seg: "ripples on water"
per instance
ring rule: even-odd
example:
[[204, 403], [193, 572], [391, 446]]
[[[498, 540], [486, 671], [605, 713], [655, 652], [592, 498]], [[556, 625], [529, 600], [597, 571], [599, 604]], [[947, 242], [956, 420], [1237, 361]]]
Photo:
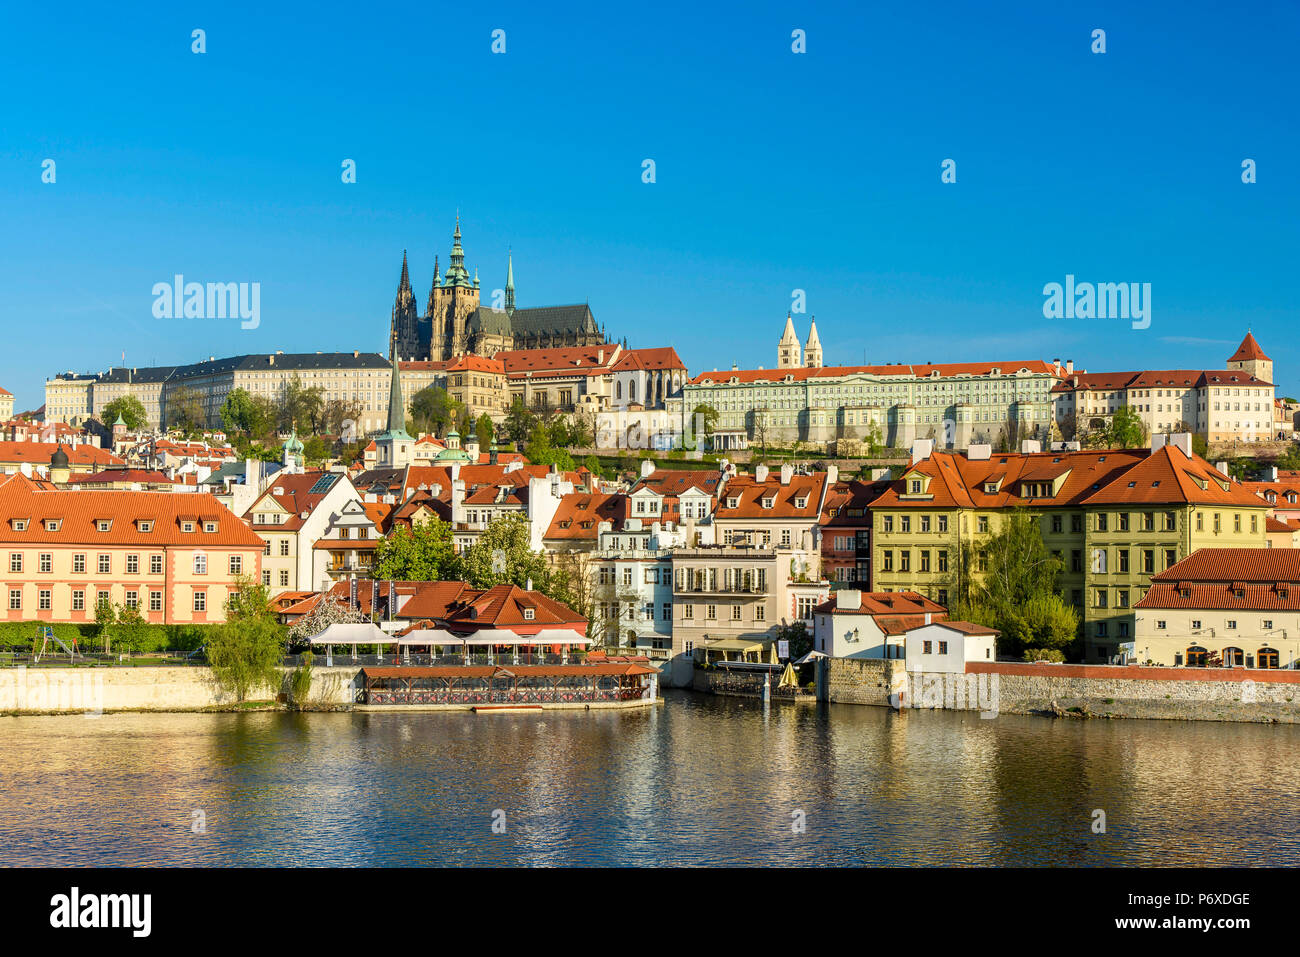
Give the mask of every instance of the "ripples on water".
[[[133, 865], [746, 864], [1224, 865], [1300, 863], [1300, 727], [1206, 723], [1062, 720], [936, 712], [904, 714], [869, 707], [774, 705], [765, 716], [760, 702], [669, 692], [666, 705], [652, 712], [551, 712], [543, 715], [401, 714], [199, 714], [0, 718], [0, 861], [9, 864]], [[1106, 834], [1092, 833], [1094, 808], [1106, 812]], [[195, 809], [206, 815], [206, 834], [190, 832]], [[506, 834], [492, 834], [493, 812], [505, 811]], [[797, 811], [804, 813], [805, 833], [791, 830]]]

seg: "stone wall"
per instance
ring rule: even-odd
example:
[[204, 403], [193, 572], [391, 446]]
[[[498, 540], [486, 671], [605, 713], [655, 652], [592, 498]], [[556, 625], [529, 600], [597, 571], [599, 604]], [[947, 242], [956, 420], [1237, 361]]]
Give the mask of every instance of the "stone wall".
[[1004, 663], [971, 663], [966, 674], [903, 673], [903, 662], [877, 659], [820, 659], [826, 663], [819, 666], [819, 698], [834, 702], [889, 706], [891, 691], [903, 690], [906, 708], [979, 711], [991, 717], [999, 713], [1100, 717], [1300, 723], [1300, 671], [1164, 668]]
[[[0, 669], [0, 713], [36, 713], [138, 711], [181, 711], [233, 707], [235, 702], [218, 687], [209, 667], [194, 666], [186, 667], [128, 667], [12, 668]], [[324, 707], [351, 706], [358, 668], [314, 667], [308, 705]], [[285, 689], [283, 684], [275, 689], [264, 687], [250, 694], [250, 700], [272, 701]], [[281, 671], [287, 680], [288, 668]]]

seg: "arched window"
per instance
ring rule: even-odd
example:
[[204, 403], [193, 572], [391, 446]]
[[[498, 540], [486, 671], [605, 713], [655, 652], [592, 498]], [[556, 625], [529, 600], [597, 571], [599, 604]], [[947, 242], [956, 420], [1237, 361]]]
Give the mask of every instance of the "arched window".
[[1205, 667], [1208, 654], [1207, 648], [1197, 645], [1189, 646], [1186, 652], [1186, 665], [1189, 667]]
[[622, 396], [622, 386], [621, 381], [616, 381], [616, 399], [621, 400]]
[[1245, 658], [1243, 649], [1234, 647], [1228, 647], [1222, 653], [1223, 667], [1243, 667]]
[[1256, 658], [1257, 667], [1265, 669], [1275, 669], [1279, 667], [1279, 652], [1275, 649], [1268, 647], [1259, 649], [1257, 653]]
[[636, 401], [636, 380], [630, 380], [629, 383], [628, 395], [629, 401]]

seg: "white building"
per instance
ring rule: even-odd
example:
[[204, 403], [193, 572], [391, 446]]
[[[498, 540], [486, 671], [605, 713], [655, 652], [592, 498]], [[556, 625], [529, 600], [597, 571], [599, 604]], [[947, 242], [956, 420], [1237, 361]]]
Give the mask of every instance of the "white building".
[[905, 651], [904, 637], [909, 628], [943, 618], [946, 614], [944, 607], [916, 592], [864, 592], [854, 589], [839, 589], [813, 611], [813, 649], [832, 658], [847, 658], [902, 659]]
[[906, 668], [907, 672], [964, 674], [969, 662], [992, 662], [996, 660], [995, 642], [998, 632], [994, 629], [968, 622], [943, 620], [931, 622], [908, 630], [905, 634]]

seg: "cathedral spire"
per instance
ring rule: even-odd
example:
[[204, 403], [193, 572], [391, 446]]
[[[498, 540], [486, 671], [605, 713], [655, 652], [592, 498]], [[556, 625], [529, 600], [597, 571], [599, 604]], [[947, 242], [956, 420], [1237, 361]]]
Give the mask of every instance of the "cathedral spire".
[[387, 437], [394, 438], [411, 438], [405, 433], [404, 422], [405, 410], [400, 381], [398, 360], [394, 359], [392, 363], [392, 370], [389, 403], [387, 418]]
[[513, 315], [515, 308], [515, 293], [513, 275], [512, 252], [508, 252], [508, 269], [505, 290], [505, 295], [504, 304], [505, 310], [508, 315]]
[[449, 265], [444, 283], [445, 286], [467, 286], [471, 284], [464, 262], [465, 255], [461, 242], [461, 233], [458, 213], [453, 238], [453, 243]]

